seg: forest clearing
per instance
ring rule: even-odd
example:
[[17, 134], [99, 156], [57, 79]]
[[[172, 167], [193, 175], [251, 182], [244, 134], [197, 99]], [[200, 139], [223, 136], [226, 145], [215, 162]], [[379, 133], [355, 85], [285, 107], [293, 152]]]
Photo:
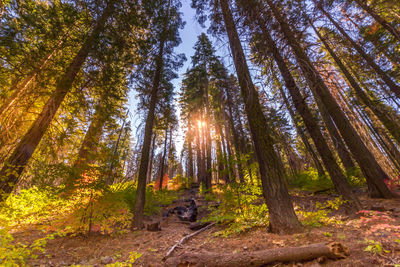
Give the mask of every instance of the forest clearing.
[[400, 2], [395, 0], [100, 0], [0, 0], [0, 266], [359, 266], [400, 266]]

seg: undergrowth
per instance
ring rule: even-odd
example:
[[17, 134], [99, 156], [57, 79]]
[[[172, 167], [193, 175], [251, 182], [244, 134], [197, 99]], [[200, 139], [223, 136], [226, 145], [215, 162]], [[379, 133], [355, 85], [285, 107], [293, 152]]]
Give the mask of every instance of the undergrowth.
[[206, 196], [206, 200], [213, 200], [220, 204], [216, 207], [210, 207], [210, 215], [203, 221], [214, 221], [226, 226], [225, 229], [216, 233], [217, 235], [226, 236], [243, 232], [255, 227], [268, 226], [268, 209], [263, 200], [260, 204], [260, 199], [262, 192], [259, 186], [248, 183], [241, 184], [235, 183], [231, 183], [231, 184], [220, 186], [214, 190], [214, 193], [208, 193]]
[[342, 222], [328, 215], [334, 210], [338, 210], [340, 206], [342, 206], [346, 201], [341, 198], [342, 197], [338, 197], [333, 200], [329, 200], [324, 203], [317, 202], [315, 206], [315, 211], [309, 211], [297, 210], [296, 212], [297, 216], [302, 223], [302, 224], [314, 227], [320, 227], [324, 225], [335, 224], [341, 224]]
[[[92, 233], [107, 234], [120, 234], [128, 231], [133, 215], [133, 208], [135, 203], [136, 187], [133, 183], [120, 183], [109, 187], [99, 188], [84, 187], [75, 189], [73, 193], [67, 193], [61, 188], [38, 188], [34, 187], [22, 190], [17, 194], [10, 195], [0, 208], [0, 266], [17, 266], [24, 265], [25, 260], [35, 257], [35, 252], [44, 249], [47, 241], [57, 236], [70, 235], [87, 235]], [[160, 212], [161, 206], [168, 205], [177, 198], [177, 192], [165, 190], [159, 191], [154, 191], [147, 186], [144, 214], [149, 215]], [[30, 244], [16, 244], [13, 240], [12, 231], [28, 226], [44, 232], [45, 238], [39, 239]]]
[[[333, 184], [330, 178], [327, 174], [320, 176], [315, 168], [310, 168], [299, 173], [295, 176], [289, 179], [289, 184], [291, 188], [297, 188], [306, 191], [316, 192], [319, 191], [332, 191], [334, 188]], [[349, 170], [345, 173], [349, 182], [352, 186], [361, 186], [365, 185], [365, 179], [362, 174], [359, 168]]]

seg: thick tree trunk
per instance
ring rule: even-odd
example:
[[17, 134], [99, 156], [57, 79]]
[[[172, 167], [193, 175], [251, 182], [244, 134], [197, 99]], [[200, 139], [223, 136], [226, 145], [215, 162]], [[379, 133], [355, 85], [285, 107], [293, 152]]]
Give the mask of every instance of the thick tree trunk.
[[[0, 194], [5, 193], [11, 193], [25, 167], [43, 136], [49, 126], [59, 107], [70, 90], [75, 79], [78, 73], [81, 69], [87, 57], [99, 35], [103, 30], [108, 19], [112, 14], [114, 10], [114, 5], [113, 1], [109, 1], [107, 6], [98, 20], [91, 33], [82, 45], [78, 53], [68, 67], [65, 73], [57, 83], [55, 92], [53, 94], [45, 105], [41, 113], [26, 134], [22, 138], [12, 153], [6, 161], [4, 166], [0, 172]], [[4, 195], [0, 199], [1, 200], [5, 199]]]
[[219, 0], [221, 10], [232, 53], [242, 95], [244, 99], [245, 107], [256, 154], [258, 159], [264, 197], [269, 210], [270, 222], [270, 231], [278, 233], [292, 233], [301, 231], [302, 227], [295, 214], [292, 202], [285, 183], [284, 171], [281, 167], [273, 145], [273, 140], [270, 134], [271, 130], [268, 125], [259, 101], [258, 94], [252, 81], [245, 57], [231, 12], [229, 7], [228, 0]]
[[339, 31], [352, 45], [367, 63], [380, 77], [386, 84], [393, 93], [399, 98], [400, 98], [400, 86], [399, 86], [388, 76], [386, 72], [381, 69], [374, 61], [373, 58], [364, 51], [362, 47], [355, 42], [345, 31], [331, 16], [331, 15], [322, 8], [322, 6], [318, 5], [317, 5], [322, 12], [329, 20]]
[[393, 26], [383, 18], [369, 6], [368, 5], [365, 0], [355, 0], [356, 3], [363, 9], [372, 17], [379, 23], [381, 24], [383, 28], [384, 28], [389, 32], [400, 42], [400, 32]]
[[[360, 209], [361, 205], [359, 201], [352, 191], [351, 187], [336, 161], [334, 156], [324, 138], [317, 123], [304, 99], [291, 74], [290, 71], [281, 55], [275, 42], [272, 38], [268, 31], [263, 28], [263, 35], [266, 46], [272, 54], [277, 64], [283, 78], [286, 86], [292, 98], [292, 101], [297, 111], [302, 117], [305, 125], [314, 143], [329, 174], [337, 192], [341, 194], [349, 203], [349, 207], [354, 211]], [[256, 6], [253, 5], [252, 11], [252, 15], [249, 19], [255, 17], [260, 25], [265, 25], [265, 21], [263, 21], [258, 12]]]
[[348, 120], [336, 101], [331, 94], [320, 75], [313, 65], [305, 52], [296, 39], [294, 34], [276, 6], [273, 4], [272, 0], [267, 0], [268, 3], [277, 21], [279, 22], [280, 28], [284, 35], [289, 45], [295, 54], [298, 63], [314, 95], [322, 100], [324, 105], [340, 131], [342, 136], [361, 169], [367, 181], [371, 197], [393, 198], [393, 195], [384, 182], [384, 179], [388, 179], [387, 175], [381, 168], [372, 154], [367, 148]]
[[319, 32], [311, 22], [311, 25], [321, 41], [324, 45], [328, 52], [335, 62], [353, 89], [356, 95], [361, 101], [365, 105], [373, 111], [374, 113], [385, 126], [391, 134], [397, 141], [400, 145], [400, 125], [398, 121], [391, 117], [391, 111], [385, 110], [383, 106], [377, 101], [374, 102], [362, 89], [359, 85], [341, 60], [336, 54]]

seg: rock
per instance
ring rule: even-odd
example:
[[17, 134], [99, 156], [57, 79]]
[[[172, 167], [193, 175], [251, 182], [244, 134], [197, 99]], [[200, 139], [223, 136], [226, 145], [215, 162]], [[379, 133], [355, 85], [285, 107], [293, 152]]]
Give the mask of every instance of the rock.
[[114, 261], [113, 257], [109, 256], [105, 256], [101, 258], [101, 263], [105, 265], [108, 264], [110, 264]]
[[153, 223], [147, 224], [146, 229], [149, 231], [155, 232], [157, 231], [161, 231], [160, 222], [157, 222]]

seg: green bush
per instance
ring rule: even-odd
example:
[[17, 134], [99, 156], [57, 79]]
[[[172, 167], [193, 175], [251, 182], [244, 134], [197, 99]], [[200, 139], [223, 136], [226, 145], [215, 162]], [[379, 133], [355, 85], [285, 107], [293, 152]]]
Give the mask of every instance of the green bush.
[[302, 190], [315, 192], [316, 191], [333, 189], [333, 185], [331, 180], [330, 180], [329, 176], [323, 175], [325, 176], [319, 176], [317, 170], [313, 168], [309, 168], [308, 170], [303, 171], [296, 176], [291, 178], [289, 182], [290, 187], [295, 188], [301, 189]]
[[220, 186], [213, 194], [208, 193], [208, 198], [219, 201], [219, 206], [210, 208], [211, 214], [203, 221], [214, 221], [228, 226], [224, 229], [216, 234], [226, 236], [246, 231], [254, 227], [267, 226], [269, 221], [268, 218], [268, 210], [266, 205], [262, 199], [262, 192], [260, 187], [249, 183], [240, 184], [236, 183], [232, 183], [224, 186]]
[[327, 216], [334, 210], [338, 210], [340, 206], [347, 202], [340, 197], [333, 200], [329, 200], [324, 203], [317, 202], [315, 207], [316, 211], [305, 211], [297, 210], [296, 213], [300, 221], [305, 225], [316, 227], [320, 227], [324, 225], [335, 224], [340, 224], [343, 222]]

